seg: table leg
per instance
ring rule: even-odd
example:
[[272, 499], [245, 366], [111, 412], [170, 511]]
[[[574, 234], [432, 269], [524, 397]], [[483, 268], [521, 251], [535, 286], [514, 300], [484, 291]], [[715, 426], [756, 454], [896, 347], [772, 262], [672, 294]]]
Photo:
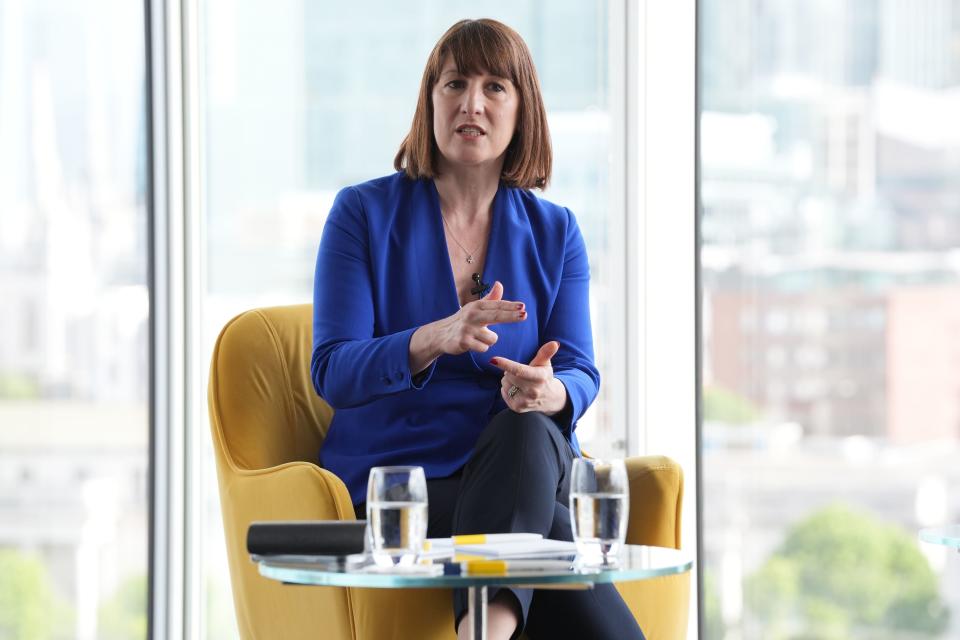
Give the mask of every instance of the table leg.
[[487, 587], [485, 585], [478, 587], [472, 586], [468, 587], [468, 616], [471, 627], [473, 640], [487, 640], [486, 628], [487, 626]]

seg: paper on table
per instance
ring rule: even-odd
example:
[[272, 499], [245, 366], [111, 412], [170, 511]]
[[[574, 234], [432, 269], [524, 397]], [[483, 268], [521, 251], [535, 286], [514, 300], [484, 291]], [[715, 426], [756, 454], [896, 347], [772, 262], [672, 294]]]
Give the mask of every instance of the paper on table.
[[394, 575], [410, 575], [433, 576], [442, 575], [444, 571], [442, 564], [415, 564], [413, 565], [404, 565], [388, 566], [368, 565], [357, 570], [363, 573]]
[[441, 558], [453, 556], [455, 550], [471, 553], [476, 546], [486, 544], [496, 544], [520, 542], [533, 542], [542, 540], [542, 535], [534, 533], [493, 533], [491, 534], [480, 534], [458, 535], [448, 538], [431, 538], [426, 540], [420, 558]]
[[460, 545], [455, 545], [455, 550], [458, 555], [478, 556], [494, 558], [528, 558], [561, 557], [572, 556], [576, 554], [576, 545], [572, 542], [549, 539], [541, 539], [537, 540], [531, 540], [507, 542], [494, 542], [482, 544]]
[[474, 534], [458, 535], [448, 538], [429, 538], [426, 542], [426, 546], [435, 548], [438, 547], [446, 547], [492, 543], [513, 542], [539, 540], [543, 538], [542, 534], [532, 533], [492, 533], [488, 534]]
[[419, 555], [420, 559], [434, 559], [450, 557], [453, 555], [453, 544], [451, 538], [435, 538], [433, 539], [427, 539], [424, 543], [423, 549]]
[[269, 554], [265, 555], [251, 554], [251, 560], [256, 563], [266, 561], [273, 565], [283, 564], [288, 565], [311, 565], [317, 568], [335, 570], [351, 570], [367, 564], [370, 560], [369, 556], [362, 554], [353, 554], [342, 556], [336, 556], [312, 554]]
[[495, 543], [502, 543], [526, 541], [539, 540], [543, 538], [542, 534], [532, 533], [516, 532], [512, 533], [465, 534], [461, 535], [456, 535], [451, 538], [452, 542], [455, 546]]

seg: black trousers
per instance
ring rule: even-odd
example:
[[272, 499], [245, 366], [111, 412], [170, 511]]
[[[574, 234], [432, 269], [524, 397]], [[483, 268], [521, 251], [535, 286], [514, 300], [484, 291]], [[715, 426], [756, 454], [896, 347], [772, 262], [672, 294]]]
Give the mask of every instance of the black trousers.
[[[514, 532], [534, 532], [549, 538], [573, 541], [568, 506], [569, 483], [574, 453], [554, 422], [542, 413], [531, 412], [520, 414], [505, 410], [494, 417], [481, 435], [471, 457], [461, 471], [451, 477], [427, 480], [429, 507], [428, 537], [446, 537], [456, 534]], [[588, 590], [534, 590], [505, 587], [487, 589], [491, 599], [501, 591], [508, 592], [521, 620], [515, 638], [523, 629], [531, 639], [572, 638], [643, 640], [644, 636], [630, 611], [612, 584], [599, 584]], [[454, 612], [457, 625], [467, 612], [467, 593], [463, 589], [454, 591]], [[364, 517], [364, 505], [357, 505], [358, 517]]]

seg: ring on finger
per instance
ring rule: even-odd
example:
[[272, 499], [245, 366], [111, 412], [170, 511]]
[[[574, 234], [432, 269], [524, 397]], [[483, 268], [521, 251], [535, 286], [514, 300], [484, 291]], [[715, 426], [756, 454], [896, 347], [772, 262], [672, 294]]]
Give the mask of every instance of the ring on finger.
[[519, 392], [519, 387], [515, 385], [512, 385], [507, 392], [509, 397], [512, 398]]

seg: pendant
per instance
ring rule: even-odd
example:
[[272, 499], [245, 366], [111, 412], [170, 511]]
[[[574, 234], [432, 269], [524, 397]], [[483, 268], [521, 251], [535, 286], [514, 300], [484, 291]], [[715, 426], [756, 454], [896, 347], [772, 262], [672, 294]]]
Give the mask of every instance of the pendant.
[[466, 262], [469, 264], [472, 264], [473, 262], [473, 256], [469, 254], [468, 254], [466, 258]]

